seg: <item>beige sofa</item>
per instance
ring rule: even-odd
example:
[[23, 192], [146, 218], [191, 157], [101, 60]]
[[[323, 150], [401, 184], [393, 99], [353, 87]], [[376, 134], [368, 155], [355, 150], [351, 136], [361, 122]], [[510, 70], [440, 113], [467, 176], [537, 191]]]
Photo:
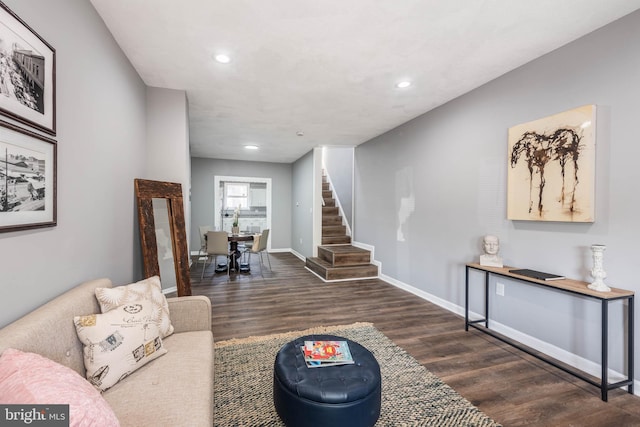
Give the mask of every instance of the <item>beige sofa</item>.
[[[211, 331], [211, 307], [209, 298], [201, 296], [168, 298], [170, 316], [175, 332], [163, 340], [167, 353], [137, 370], [102, 394], [114, 411], [122, 426], [213, 426], [213, 337]], [[113, 286], [109, 279], [99, 279], [79, 285], [0, 330], [0, 354], [7, 348], [14, 348], [27, 352], [37, 353], [73, 369], [85, 377], [82, 344], [78, 339], [73, 320], [74, 316], [101, 313], [95, 294], [95, 288]]]

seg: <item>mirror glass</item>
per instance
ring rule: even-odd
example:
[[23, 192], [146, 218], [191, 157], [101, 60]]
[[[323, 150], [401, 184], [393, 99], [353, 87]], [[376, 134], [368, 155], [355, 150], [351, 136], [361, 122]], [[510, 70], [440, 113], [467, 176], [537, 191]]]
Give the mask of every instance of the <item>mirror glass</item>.
[[172, 235], [170, 225], [168, 203], [167, 199], [153, 198], [152, 201], [156, 238], [159, 268], [163, 288], [173, 288], [177, 285], [173, 252], [173, 248]]

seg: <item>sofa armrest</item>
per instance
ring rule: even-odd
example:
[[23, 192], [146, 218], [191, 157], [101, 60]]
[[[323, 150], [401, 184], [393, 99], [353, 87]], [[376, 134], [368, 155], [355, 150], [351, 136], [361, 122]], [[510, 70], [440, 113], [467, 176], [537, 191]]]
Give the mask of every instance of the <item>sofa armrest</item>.
[[185, 296], [181, 297], [172, 297], [167, 299], [171, 321], [176, 333], [190, 331], [211, 330], [211, 303], [208, 297], [204, 296]]

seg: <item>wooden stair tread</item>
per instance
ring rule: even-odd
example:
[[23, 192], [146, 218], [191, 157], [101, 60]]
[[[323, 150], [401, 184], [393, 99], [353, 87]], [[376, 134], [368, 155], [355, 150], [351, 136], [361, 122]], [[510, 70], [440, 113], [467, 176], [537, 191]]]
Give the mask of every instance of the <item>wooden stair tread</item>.
[[323, 206], [322, 209], [322, 214], [325, 215], [339, 215], [339, 210], [337, 206]]
[[306, 263], [314, 263], [324, 268], [328, 269], [333, 267], [332, 264], [323, 259], [316, 257], [309, 257], [311, 258], [306, 258]]
[[371, 264], [371, 255], [370, 251], [348, 245], [324, 246], [318, 246], [318, 257], [326, 261], [334, 267], [359, 266], [365, 266]]
[[323, 216], [322, 219], [322, 224], [323, 226], [330, 225], [341, 225], [342, 223], [342, 217], [340, 216]]
[[322, 239], [321, 244], [323, 245], [340, 244], [347, 244], [351, 243], [351, 237], [349, 236], [344, 235], [340, 236], [341, 235], [336, 235], [334, 236], [330, 235], [328, 236], [323, 236]]
[[319, 249], [323, 249], [335, 253], [371, 253], [368, 250], [357, 247], [350, 245], [337, 245], [335, 246], [319, 246]]
[[326, 261], [316, 257], [306, 259], [306, 267], [317, 274], [325, 280], [342, 280], [370, 278], [378, 276], [378, 267], [372, 264], [352, 266], [341, 266], [337, 267]]
[[322, 235], [325, 236], [333, 236], [340, 235], [345, 236], [346, 234], [346, 226], [342, 225], [336, 225], [333, 224], [329, 225], [323, 225], [322, 228]]

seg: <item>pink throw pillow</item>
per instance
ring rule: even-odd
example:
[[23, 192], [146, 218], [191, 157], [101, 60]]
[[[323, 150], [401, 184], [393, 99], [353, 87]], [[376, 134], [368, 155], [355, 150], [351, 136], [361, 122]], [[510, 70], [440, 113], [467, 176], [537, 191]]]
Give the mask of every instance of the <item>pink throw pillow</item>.
[[96, 389], [83, 377], [71, 369], [50, 360], [40, 355], [9, 348], [4, 351], [0, 357], [0, 404], [70, 404], [70, 426], [116, 426], [120, 425], [112, 409]]

